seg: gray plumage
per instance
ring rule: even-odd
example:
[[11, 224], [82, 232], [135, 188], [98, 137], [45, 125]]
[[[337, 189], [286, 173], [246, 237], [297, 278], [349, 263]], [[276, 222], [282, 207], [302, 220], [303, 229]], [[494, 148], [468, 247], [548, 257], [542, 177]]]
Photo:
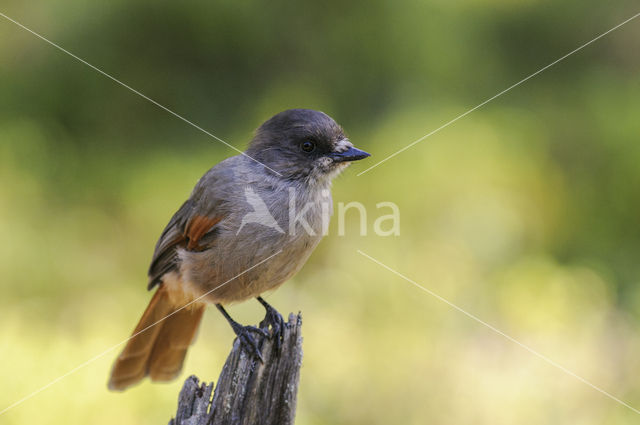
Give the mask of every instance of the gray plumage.
[[171, 380], [179, 374], [188, 348], [197, 330], [207, 303], [214, 303], [224, 315], [243, 344], [260, 359], [261, 354], [250, 332], [265, 333], [264, 329], [241, 326], [230, 317], [221, 305], [257, 297], [267, 310], [264, 322], [272, 329], [274, 338], [280, 337], [284, 323], [280, 314], [258, 295], [276, 288], [292, 276], [301, 268], [321, 239], [331, 211], [330, 181], [352, 161], [365, 158], [368, 154], [353, 147], [338, 124], [324, 113], [305, 109], [293, 109], [277, 114], [260, 126], [245, 153], [224, 160], [205, 173], [195, 186], [189, 198], [172, 217], [157, 242], [149, 270], [149, 289], [158, 288], [112, 370], [109, 387], [114, 390], [123, 390], [149, 375], [153, 381]]
[[[172, 218], [157, 244], [149, 272], [150, 287], [160, 283], [167, 272], [176, 272], [194, 295], [200, 295], [213, 290], [207, 297], [208, 302], [226, 303], [244, 300], [276, 287], [288, 279], [300, 269], [322, 237], [322, 202], [331, 204], [330, 186], [332, 179], [349, 163], [332, 159], [331, 154], [352, 148], [342, 129], [333, 119], [321, 112], [299, 109], [282, 112], [261, 125], [245, 154], [226, 159], [209, 170], [196, 185], [190, 197]], [[238, 233], [244, 217], [254, 211], [244, 192], [248, 186], [265, 204], [284, 233], [257, 223], [246, 223]], [[222, 217], [198, 241], [199, 249], [191, 250], [184, 247], [185, 241], [180, 239], [193, 216]], [[289, 225], [289, 204], [292, 193], [300, 209], [309, 202], [304, 218], [313, 230], [312, 234], [298, 223], [292, 230]], [[312, 141], [315, 145], [314, 152], [306, 153], [298, 146], [305, 141]], [[248, 271], [252, 266], [273, 255], [273, 259]]]

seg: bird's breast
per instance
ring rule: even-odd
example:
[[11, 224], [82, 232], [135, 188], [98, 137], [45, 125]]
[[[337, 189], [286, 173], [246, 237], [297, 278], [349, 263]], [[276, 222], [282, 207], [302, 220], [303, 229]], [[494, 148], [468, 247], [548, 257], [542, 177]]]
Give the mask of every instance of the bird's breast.
[[310, 197], [300, 197], [292, 202], [289, 196], [260, 196], [260, 191], [247, 192], [247, 203], [239, 204], [233, 213], [220, 223], [220, 228], [212, 247], [202, 252], [180, 251], [181, 271], [183, 277], [202, 293], [208, 301], [215, 303], [227, 303], [245, 300], [277, 287], [290, 278], [301, 268], [321, 239], [328, 220], [326, 196]]

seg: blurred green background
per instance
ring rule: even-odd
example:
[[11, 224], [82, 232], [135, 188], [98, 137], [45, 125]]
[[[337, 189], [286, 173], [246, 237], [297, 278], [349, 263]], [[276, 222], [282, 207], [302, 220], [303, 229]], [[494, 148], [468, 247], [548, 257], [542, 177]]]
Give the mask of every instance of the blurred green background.
[[[303, 310], [305, 355], [299, 397], [297, 424], [638, 424], [638, 415], [359, 255], [357, 248], [376, 258], [625, 401], [640, 409], [640, 55], [640, 20], [632, 22], [361, 177], [357, 173], [638, 12], [637, 2], [464, 0], [320, 2], [312, 3], [255, 0], [206, 2], [4, 0], [1, 11], [239, 148], [244, 148], [255, 127], [283, 108], [304, 107], [324, 110], [342, 124], [356, 145], [374, 154], [368, 161], [352, 166], [334, 185], [334, 202], [361, 201], [369, 210], [368, 230], [371, 234], [378, 201], [395, 201], [402, 212], [400, 237], [359, 236], [357, 214], [350, 213], [346, 237], [337, 237], [337, 222], [300, 274], [267, 299], [283, 312]], [[235, 152], [0, 17], [0, 360], [0, 410], [128, 337], [148, 301], [146, 270], [157, 236], [204, 170]], [[118, 347], [0, 417], [0, 423], [103, 424], [165, 424], [174, 413], [179, 387], [189, 374], [216, 380], [234, 335], [217, 312], [209, 311], [181, 378], [170, 384], [143, 384], [122, 394], [107, 392], [106, 379]], [[257, 302], [231, 307], [231, 314], [244, 323], [258, 323], [264, 312]]]

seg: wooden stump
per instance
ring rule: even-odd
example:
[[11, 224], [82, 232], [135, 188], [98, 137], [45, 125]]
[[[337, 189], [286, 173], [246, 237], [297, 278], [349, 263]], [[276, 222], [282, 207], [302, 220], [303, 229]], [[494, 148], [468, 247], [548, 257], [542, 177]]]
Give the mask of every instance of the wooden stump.
[[199, 383], [199, 379], [194, 375], [187, 378], [180, 392], [176, 417], [168, 423], [172, 425], [289, 425], [294, 423], [297, 394], [302, 358], [301, 313], [296, 316], [290, 314], [284, 333], [284, 339], [280, 352], [277, 352], [275, 342], [269, 338], [261, 338], [260, 343], [264, 363], [252, 358], [240, 345], [237, 337], [220, 375], [214, 392], [213, 384]]

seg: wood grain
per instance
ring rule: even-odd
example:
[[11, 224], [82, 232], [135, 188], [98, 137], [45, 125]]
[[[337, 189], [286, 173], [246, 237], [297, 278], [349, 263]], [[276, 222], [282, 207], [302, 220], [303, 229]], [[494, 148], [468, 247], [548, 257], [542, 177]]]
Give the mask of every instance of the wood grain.
[[225, 363], [214, 392], [213, 383], [201, 383], [195, 375], [187, 378], [179, 395], [176, 417], [168, 423], [172, 425], [289, 425], [294, 423], [299, 379], [302, 356], [301, 315], [290, 314], [284, 333], [284, 338], [280, 352], [277, 352], [275, 342], [268, 337], [261, 340], [261, 349], [264, 359], [264, 364], [252, 358], [241, 348], [236, 338], [232, 350]]

